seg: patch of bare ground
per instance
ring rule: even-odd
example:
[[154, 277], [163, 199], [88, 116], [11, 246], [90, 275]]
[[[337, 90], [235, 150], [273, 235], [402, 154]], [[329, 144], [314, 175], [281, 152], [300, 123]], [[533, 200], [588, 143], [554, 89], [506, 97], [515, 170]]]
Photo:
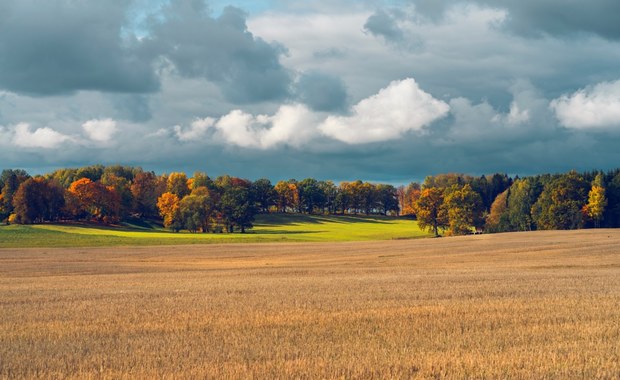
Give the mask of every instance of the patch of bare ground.
[[0, 249], [0, 378], [355, 378], [620, 378], [620, 230], [585, 230], [581, 231], [518, 233], [435, 239], [348, 243], [257, 244], [112, 248], [40, 249]]

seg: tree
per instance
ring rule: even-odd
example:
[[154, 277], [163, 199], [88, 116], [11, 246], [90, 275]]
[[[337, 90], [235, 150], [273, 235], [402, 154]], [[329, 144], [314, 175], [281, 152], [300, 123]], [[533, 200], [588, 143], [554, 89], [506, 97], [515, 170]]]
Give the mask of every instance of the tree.
[[190, 189], [188, 185], [188, 179], [185, 173], [174, 172], [169, 175], [167, 179], [167, 186], [166, 191], [175, 194], [180, 199], [181, 199], [190, 193]]
[[605, 189], [603, 183], [603, 178], [601, 174], [598, 174], [596, 177], [588, 194], [588, 203], [584, 207], [584, 213], [594, 222], [595, 228], [599, 228], [604, 214], [605, 209], [608, 203], [605, 193]]
[[5, 220], [13, 211], [13, 198], [20, 185], [30, 177], [24, 170], [13, 170], [9, 169], [7, 170], [3, 170], [0, 176], [0, 184], [2, 185], [0, 188], [0, 221]]
[[406, 187], [400, 186], [397, 190], [398, 201], [400, 209], [400, 215], [415, 215], [415, 205], [421, 193], [421, 187], [419, 183], [413, 182]]
[[543, 185], [536, 185], [533, 179], [518, 179], [510, 188], [510, 194], [507, 201], [508, 215], [510, 230], [523, 231], [531, 231], [534, 227], [534, 222], [531, 213], [532, 208], [540, 192], [535, 189]]
[[322, 190], [317, 180], [312, 178], [306, 178], [298, 183], [299, 195], [299, 201], [301, 205], [301, 210], [312, 214], [316, 208], [321, 208], [325, 201], [325, 195]]
[[78, 169], [72, 168], [62, 168], [64, 169], [59, 169], [46, 176], [49, 179], [54, 179], [63, 186], [66, 190], [75, 180], [79, 179], [77, 176]]
[[545, 185], [544, 189], [540, 196], [532, 208], [532, 214], [538, 229], [574, 229], [581, 228], [583, 224], [583, 217], [582, 210], [587, 201], [587, 195], [590, 185], [580, 176], [573, 171], [567, 174], [558, 176]]
[[354, 189], [358, 191], [359, 204], [362, 211], [367, 215], [371, 213], [376, 209], [377, 205], [377, 193], [374, 185], [370, 183], [366, 182], [358, 181], [359, 185]]
[[14, 214], [14, 220], [18, 223], [24, 224], [37, 223], [45, 221], [53, 221], [58, 219], [64, 206], [64, 191], [60, 184], [53, 181], [49, 181], [42, 177], [30, 178], [21, 183], [13, 198]]
[[222, 216], [226, 224], [226, 228], [228, 232], [234, 232], [234, 227], [237, 226], [241, 229], [241, 233], [245, 233], [246, 228], [252, 228], [253, 224], [255, 212], [254, 201], [251, 197], [251, 193], [247, 187], [241, 186], [232, 186], [227, 188], [221, 198], [221, 206]]
[[605, 178], [605, 195], [608, 201], [608, 205], [605, 209], [602, 220], [604, 221], [604, 226], [614, 228], [620, 227], [620, 169], [608, 173]]
[[323, 213], [327, 212], [329, 214], [336, 213], [336, 200], [338, 192], [338, 189], [332, 181], [319, 181], [318, 185], [325, 197], [322, 209]]
[[377, 206], [382, 214], [386, 215], [391, 212], [398, 215], [399, 211], [399, 202], [398, 197], [397, 190], [394, 186], [385, 184], [379, 184], [375, 186], [375, 189]]
[[157, 202], [157, 206], [162, 217], [164, 222], [164, 227], [169, 228], [175, 232], [179, 232], [182, 227], [182, 224], [180, 212], [180, 202], [178, 197], [176, 194], [169, 192], [165, 192], [159, 197]]
[[299, 191], [295, 180], [290, 180], [288, 181], [279, 181], [276, 185], [274, 189], [277, 195], [276, 203], [278, 208], [281, 212], [286, 213], [288, 209], [298, 210], [299, 206]]
[[490, 208], [490, 211], [486, 218], [485, 227], [485, 231], [492, 232], [506, 232], [511, 230], [508, 207], [509, 190], [505, 190], [496, 197]]
[[257, 179], [252, 185], [253, 196], [256, 202], [256, 205], [259, 210], [264, 213], [268, 213], [271, 206], [275, 204], [276, 192], [270, 180], [265, 178]]
[[439, 188], [430, 187], [423, 189], [415, 205], [415, 209], [418, 223], [421, 229], [432, 231], [435, 236], [439, 236], [439, 229], [445, 229], [448, 224], [448, 217], [443, 206], [444, 200], [444, 191]]
[[470, 233], [473, 228], [482, 228], [484, 221], [482, 216], [484, 208], [480, 195], [474, 191], [469, 184], [462, 186], [454, 185], [446, 190], [446, 194], [444, 200], [444, 205], [448, 219], [449, 233], [453, 235], [460, 235]]
[[158, 214], [157, 203], [158, 198], [163, 194], [164, 190], [160, 184], [156, 175], [152, 172], [140, 172], [135, 175], [135, 177], [130, 187], [133, 198], [133, 210], [141, 217], [153, 217]]
[[120, 172], [126, 176], [120, 176], [111, 171], [105, 170], [100, 182], [118, 195], [120, 201], [119, 214], [122, 219], [127, 218], [132, 211], [134, 202], [133, 195], [131, 191], [131, 184], [130, 180], [126, 178], [127, 173], [120, 169], [128, 170], [129, 169], [120, 166], [112, 168], [117, 168], [119, 172]]
[[195, 172], [193, 178], [190, 180], [191, 184], [190, 188], [193, 190], [200, 187], [205, 187], [209, 189], [210, 190], [215, 190], [215, 186], [216, 187], [214, 182], [206, 173], [202, 172]]
[[92, 166], [84, 167], [77, 169], [75, 176], [76, 179], [87, 178], [93, 182], [99, 181], [103, 175], [104, 169], [104, 165], [94, 165]]
[[[191, 194], [183, 198], [180, 202], [179, 209], [181, 221], [185, 228], [191, 232], [195, 232], [199, 230], [203, 232], [208, 232], [209, 228], [209, 220], [213, 211], [213, 207], [209, 200], [208, 195]], [[202, 187], [202, 189], [206, 189], [206, 187]]]
[[87, 217], [105, 223], [113, 223], [118, 221], [120, 217], [120, 195], [116, 193], [112, 187], [107, 187], [100, 182], [94, 182], [87, 178], [81, 178], [71, 184], [68, 191], [74, 197], [76, 202], [72, 201], [69, 202], [72, 207], [72, 211], [76, 217]]

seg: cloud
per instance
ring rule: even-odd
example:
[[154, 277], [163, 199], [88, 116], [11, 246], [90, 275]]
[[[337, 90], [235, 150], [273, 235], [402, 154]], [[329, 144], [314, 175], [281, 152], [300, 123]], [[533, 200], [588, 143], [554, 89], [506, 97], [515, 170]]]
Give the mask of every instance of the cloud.
[[565, 95], [552, 101], [550, 107], [562, 125], [568, 128], [581, 129], [592, 129], [599, 128], [620, 127], [620, 80], [612, 82], [605, 82], [579, 90], [570, 95]]
[[358, 144], [383, 141], [395, 139], [410, 131], [420, 131], [423, 127], [444, 116], [449, 112], [449, 106], [444, 102], [436, 99], [419, 88], [415, 80], [410, 78], [400, 81], [395, 81], [374, 95], [361, 101], [353, 107], [352, 116], [330, 116], [318, 128], [326, 135], [349, 144]]
[[91, 140], [104, 143], [109, 142], [117, 131], [116, 121], [109, 119], [96, 119], [90, 120], [81, 125], [86, 134]]
[[282, 105], [273, 115], [255, 115], [239, 110], [234, 110], [223, 116], [218, 120], [211, 118], [198, 119], [194, 121], [189, 129], [184, 129], [179, 125], [172, 127], [178, 140], [185, 142], [192, 141], [196, 142], [208, 136], [211, 131], [215, 139], [219, 139], [225, 143], [247, 148], [267, 149], [283, 145], [300, 147], [317, 136], [316, 126], [319, 120], [317, 115], [302, 104]]
[[64, 142], [72, 140], [72, 138], [48, 127], [39, 128], [32, 132], [28, 123], [19, 123], [14, 128], [13, 143], [19, 147], [28, 148], [41, 148], [48, 149], [55, 148]]
[[397, 22], [397, 14], [381, 9], [380, 9], [369, 17], [364, 25], [364, 29], [376, 36], [384, 37], [387, 41], [398, 42], [404, 40], [404, 33], [398, 25]]
[[295, 85], [297, 98], [303, 103], [307, 105], [312, 109], [316, 111], [340, 111], [346, 108], [347, 96], [347, 91], [342, 80], [338, 77], [317, 72], [312, 71], [307, 73], [302, 74]]
[[[185, 142], [190, 141], [194, 141], [203, 138], [210, 128], [214, 126], [215, 122], [215, 119], [209, 117], [202, 119], [197, 119], [192, 122], [190, 128], [185, 130], [179, 125], [174, 126], [173, 130], [177, 138], [181, 141]], [[157, 133], [163, 132], [160, 129]]]
[[308, 142], [316, 135], [317, 116], [303, 104], [281, 106], [273, 116], [263, 115], [252, 115], [239, 110], [235, 110], [224, 116], [215, 124], [215, 128], [225, 141], [243, 147], [266, 149], [281, 145], [287, 145], [299, 147]]
[[[522, 0], [518, 1], [502, 0], [471, 0], [467, 2], [495, 9], [503, 9], [508, 11], [508, 17], [504, 20], [503, 24], [507, 29], [524, 36], [540, 36], [544, 34], [555, 36], [568, 36], [583, 33], [595, 34], [608, 39], [615, 40], [620, 39], [620, 24], [617, 20], [617, 16], [620, 12], [620, 2], [613, 0], [569, 1], [561, 0]], [[442, 20], [448, 9], [454, 6], [464, 4], [463, 0], [413, 0], [417, 12], [435, 21]]]
[[161, 20], [150, 18], [149, 34], [145, 39], [145, 46], [153, 55], [162, 57], [173, 64], [177, 72], [182, 76], [190, 78], [206, 78], [218, 84], [226, 98], [235, 103], [247, 103], [285, 99], [289, 94], [289, 88], [292, 80], [291, 75], [280, 63], [280, 56], [286, 52], [281, 45], [269, 43], [249, 32], [246, 23], [246, 14], [238, 8], [226, 7], [217, 18], [211, 17], [203, 1], [175, 0], [163, 9], [165, 17]]
[[37, 95], [47, 95], [67, 93], [84, 90], [131, 93], [156, 91], [159, 85], [150, 60], [141, 56], [139, 41], [129, 33], [122, 37], [127, 2], [119, 1], [106, 2], [53, 0], [42, 2], [31, 0], [9, 0], [0, 2], [0, 76], [0, 87], [14, 92]]

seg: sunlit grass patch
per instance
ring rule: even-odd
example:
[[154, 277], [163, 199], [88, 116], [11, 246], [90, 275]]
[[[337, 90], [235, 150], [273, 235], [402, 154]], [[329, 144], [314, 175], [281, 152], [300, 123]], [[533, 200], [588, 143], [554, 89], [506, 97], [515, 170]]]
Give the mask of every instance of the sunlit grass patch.
[[255, 227], [244, 234], [171, 232], [154, 226], [145, 227], [132, 225], [112, 227], [89, 225], [63, 224], [15, 225], [0, 227], [0, 247], [45, 247], [141, 245], [196, 244], [235, 242], [276, 242], [280, 241], [301, 242], [387, 240], [426, 237], [426, 233], [420, 230], [416, 222], [408, 219], [373, 216], [336, 216], [288, 214], [274, 214], [272, 215], [259, 215], [255, 223]]

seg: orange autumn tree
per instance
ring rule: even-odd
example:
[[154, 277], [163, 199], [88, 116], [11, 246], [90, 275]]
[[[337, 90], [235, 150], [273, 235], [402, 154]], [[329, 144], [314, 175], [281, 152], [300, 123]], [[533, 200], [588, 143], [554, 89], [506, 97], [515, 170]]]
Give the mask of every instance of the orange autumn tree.
[[157, 202], [157, 206], [162, 217], [164, 222], [164, 227], [169, 228], [176, 232], [178, 232], [182, 227], [181, 217], [180, 210], [180, 201], [179, 197], [175, 194], [170, 192], [165, 192], [159, 197]]
[[444, 200], [444, 190], [439, 188], [432, 187], [423, 189], [415, 205], [415, 209], [419, 226], [422, 230], [428, 230], [433, 232], [435, 236], [439, 236], [439, 229], [445, 229], [448, 225], [448, 216], [446, 210], [443, 206]]
[[87, 178], [80, 178], [72, 183], [68, 190], [71, 199], [67, 199], [68, 207], [75, 216], [107, 223], [113, 223], [120, 221], [120, 211], [121, 201], [120, 196], [116, 193], [112, 187], [107, 187], [99, 182], [95, 182]]
[[299, 196], [299, 191], [295, 180], [290, 180], [288, 181], [279, 181], [274, 188], [276, 195], [277, 200], [276, 201], [278, 208], [281, 212], [286, 213], [287, 208], [291, 208], [295, 211], [298, 210], [300, 201]]

